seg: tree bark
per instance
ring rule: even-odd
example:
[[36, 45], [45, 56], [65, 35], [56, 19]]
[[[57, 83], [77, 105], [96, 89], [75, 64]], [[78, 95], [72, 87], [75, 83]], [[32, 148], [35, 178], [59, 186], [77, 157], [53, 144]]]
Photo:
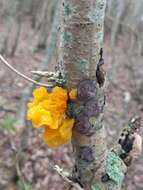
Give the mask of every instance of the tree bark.
[[105, 101], [105, 97], [103, 89], [99, 87], [96, 76], [96, 72], [97, 70], [100, 57], [100, 51], [103, 45], [103, 37], [104, 19], [106, 0], [63, 0], [62, 7], [61, 41], [60, 48], [60, 58], [61, 72], [64, 73], [67, 82], [66, 84], [69, 89], [73, 88], [77, 88], [78, 94], [78, 101], [74, 105], [73, 112], [76, 120], [74, 129], [73, 142], [73, 147], [75, 159], [75, 165], [73, 171], [73, 179], [79, 183], [85, 190], [89, 190], [96, 183], [101, 183], [101, 177], [104, 172], [104, 165], [106, 153], [106, 132], [104, 127], [102, 123], [103, 117], [103, 109]]
[[123, 129], [121, 136], [118, 142], [111, 150], [107, 149], [107, 140], [106, 131], [103, 122], [103, 112], [105, 103], [104, 82], [104, 72], [103, 70], [104, 60], [102, 56], [103, 52], [104, 17], [106, 4], [106, 0], [62, 0], [61, 11], [62, 15], [59, 55], [59, 69], [63, 77], [65, 77], [66, 81], [65, 87], [70, 90], [73, 88], [77, 89], [77, 101], [75, 102], [69, 101], [67, 111], [67, 116], [75, 118], [75, 123], [73, 131], [73, 137], [72, 142], [75, 161], [71, 179], [78, 184], [85, 190], [120, 190], [122, 186], [123, 180], [128, 167], [131, 163], [133, 157], [141, 152], [141, 138], [137, 133], [138, 129], [140, 126], [140, 118], [136, 117], [132, 119], [127, 128]]
[[[59, 57], [60, 61], [59, 66], [61, 73], [66, 78], [66, 89], [76, 88], [77, 90], [78, 99], [75, 103], [71, 103], [69, 112], [75, 119], [75, 125], [73, 131], [73, 137], [72, 142], [74, 154], [75, 162], [72, 174], [72, 179], [80, 184], [80, 186], [86, 190], [118, 190], [121, 188], [122, 180], [126, 168], [122, 160], [112, 152], [108, 152], [107, 147], [106, 131], [103, 124], [103, 109], [105, 102], [104, 88], [102, 86], [99, 80], [105, 74], [101, 71], [100, 62], [103, 65], [102, 53], [104, 28], [104, 19], [106, 0], [63, 0], [61, 5], [62, 15], [60, 39], [60, 49]], [[120, 165], [117, 177], [114, 182], [114, 173], [112, 176], [112, 161], [113, 159], [117, 165]], [[111, 173], [111, 180], [106, 180], [107, 176], [105, 171]], [[116, 170], [116, 165], [114, 169]]]
[[77, 84], [82, 80], [86, 78], [95, 79], [96, 70], [99, 59], [99, 54], [103, 44], [103, 30], [104, 16], [105, 6], [106, 0], [63, 0], [62, 9], [61, 44], [62, 55], [60, 59], [62, 65], [65, 65], [65, 73], [67, 80], [67, 85], [70, 87], [77, 87]]

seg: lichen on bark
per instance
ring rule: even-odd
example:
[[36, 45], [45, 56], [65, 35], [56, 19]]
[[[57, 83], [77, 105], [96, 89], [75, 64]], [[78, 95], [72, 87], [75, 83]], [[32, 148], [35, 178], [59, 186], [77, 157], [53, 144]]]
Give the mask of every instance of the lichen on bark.
[[94, 184], [91, 188], [91, 190], [102, 190], [100, 186], [97, 184], [95, 186]]
[[123, 161], [117, 154], [111, 151], [109, 151], [106, 158], [106, 162], [105, 171], [106, 173], [109, 177], [109, 183], [111, 187], [111, 185], [115, 187], [117, 188], [115, 189], [120, 189], [123, 182], [124, 176], [125, 173], [127, 168], [126, 167]]

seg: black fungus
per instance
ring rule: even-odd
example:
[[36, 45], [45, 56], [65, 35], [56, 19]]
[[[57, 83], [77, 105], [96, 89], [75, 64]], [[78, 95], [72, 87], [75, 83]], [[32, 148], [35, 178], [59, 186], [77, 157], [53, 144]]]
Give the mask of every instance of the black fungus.
[[94, 159], [93, 155], [93, 151], [92, 148], [91, 148], [88, 146], [84, 146], [80, 147], [80, 159], [85, 161], [88, 162], [92, 162]]
[[91, 80], [87, 79], [85, 80], [84, 80], [81, 82], [80, 83], [78, 86], [77, 91], [78, 95], [78, 99], [82, 101], [86, 100], [86, 101], [92, 98], [95, 98], [96, 97], [97, 87], [96, 87], [97, 85], [95, 80]]

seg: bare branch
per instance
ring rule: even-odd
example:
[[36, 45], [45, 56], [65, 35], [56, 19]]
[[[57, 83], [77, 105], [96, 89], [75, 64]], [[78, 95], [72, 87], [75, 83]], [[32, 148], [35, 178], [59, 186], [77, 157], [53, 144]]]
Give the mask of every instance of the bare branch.
[[12, 66], [8, 63], [2, 55], [0, 55], [0, 59], [3, 64], [7, 66], [10, 70], [14, 72], [18, 75], [25, 79], [26, 80], [35, 84], [39, 86], [52, 87], [53, 87], [53, 84], [51, 83], [47, 84], [38, 82], [28, 77], [17, 70]]
[[55, 72], [41, 71], [31, 71], [32, 74], [42, 77], [48, 77], [46, 78], [53, 77], [57, 77], [57, 73]]
[[61, 168], [57, 165], [53, 166], [52, 169], [54, 169], [63, 179], [73, 187], [74, 187], [78, 190], [83, 190], [83, 188], [81, 188], [79, 184], [76, 183], [69, 179], [69, 173], [66, 172]]

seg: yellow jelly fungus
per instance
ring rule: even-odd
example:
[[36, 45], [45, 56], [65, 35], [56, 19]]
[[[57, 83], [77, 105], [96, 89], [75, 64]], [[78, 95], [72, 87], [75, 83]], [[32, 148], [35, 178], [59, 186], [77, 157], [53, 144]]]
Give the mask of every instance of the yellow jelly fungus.
[[56, 87], [54, 88], [53, 88], [52, 92], [53, 96], [52, 97], [53, 99], [57, 99], [63, 101], [61, 100], [66, 101], [68, 100], [68, 97], [67, 90], [60, 87]]
[[[45, 130], [43, 135], [43, 139], [48, 146], [52, 148], [60, 146], [60, 145], [68, 143], [70, 141], [72, 134], [72, 130], [74, 123], [74, 119], [71, 119], [66, 116], [65, 112], [66, 112], [68, 97], [68, 93], [66, 89], [59, 87], [56, 86], [49, 94], [46, 89], [47, 88], [41, 87], [34, 90], [33, 95], [34, 98], [32, 102], [28, 103], [27, 119], [31, 121], [34, 128], [44, 127]], [[76, 94], [75, 96], [76, 92], [74, 89], [73, 92], [71, 90], [71, 99], [75, 100]]]
[[50, 112], [42, 108], [41, 106], [37, 105], [38, 106], [34, 106], [29, 109], [27, 113], [27, 119], [32, 121], [33, 128], [34, 127], [36, 127], [37, 128], [43, 125], [53, 126], [53, 119]]
[[70, 140], [72, 135], [72, 128], [74, 124], [74, 119], [66, 119], [61, 126], [58, 127], [60, 128], [53, 130], [55, 129], [50, 129], [46, 127], [45, 126], [45, 130], [43, 135], [43, 139], [46, 144], [51, 148], [55, 148], [63, 144], [67, 144]]
[[33, 93], [34, 99], [38, 101], [36, 102], [39, 102], [44, 99], [48, 98], [48, 93], [45, 87], [41, 87], [36, 89], [35, 89]]
[[74, 124], [74, 119], [65, 119], [63, 123], [59, 129], [60, 134], [62, 139], [65, 139], [63, 140], [68, 141], [70, 138], [71, 140], [72, 132], [72, 128]]
[[55, 148], [61, 145], [66, 143], [61, 137], [59, 133], [59, 130], [58, 129], [54, 130], [47, 128], [46, 128], [44, 133], [43, 134], [43, 139], [46, 144], [51, 148]]
[[69, 94], [70, 99], [74, 101], [77, 99], [77, 89], [72, 89]]

